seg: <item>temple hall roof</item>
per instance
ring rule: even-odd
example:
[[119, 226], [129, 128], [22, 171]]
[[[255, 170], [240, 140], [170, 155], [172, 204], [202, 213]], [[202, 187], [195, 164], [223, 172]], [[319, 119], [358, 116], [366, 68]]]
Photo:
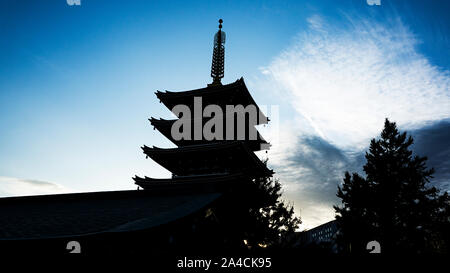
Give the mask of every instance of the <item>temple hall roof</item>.
[[162, 225], [191, 214], [203, 208], [218, 198], [221, 194], [217, 192], [203, 192], [191, 193], [180, 191], [153, 191], [128, 191], [98, 192], [18, 197], [0, 198], [0, 240], [37, 239], [68, 237], [143, 230]]

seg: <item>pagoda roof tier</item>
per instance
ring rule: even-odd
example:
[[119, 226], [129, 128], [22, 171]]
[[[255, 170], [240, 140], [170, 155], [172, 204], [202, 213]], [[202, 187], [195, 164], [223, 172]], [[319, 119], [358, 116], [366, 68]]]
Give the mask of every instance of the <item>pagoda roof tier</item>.
[[174, 106], [182, 104], [183, 105], [187, 105], [191, 110], [193, 108], [194, 97], [202, 97], [202, 102], [203, 106], [213, 104], [223, 107], [225, 105], [242, 105], [245, 107], [249, 105], [255, 105], [259, 113], [258, 124], [267, 124], [269, 120], [259, 108], [249, 92], [242, 77], [241, 78], [232, 83], [224, 85], [213, 85], [203, 88], [191, 90], [174, 92], [170, 91], [161, 92], [161, 91], [154, 92], [158, 98], [165, 106], [171, 110]]
[[[161, 133], [173, 143], [179, 147], [191, 145], [195, 145], [211, 143], [222, 142], [231, 142], [236, 140], [204, 140], [206, 139], [198, 140], [193, 140], [193, 133], [191, 136], [191, 140], [186, 140], [182, 139], [180, 140], [176, 140], [172, 137], [171, 130], [172, 126], [177, 119], [170, 120], [160, 119], [156, 119], [152, 117], [149, 121], [154, 127], [156, 129]], [[257, 132], [256, 133], [257, 135], [256, 140], [243, 140], [249, 147], [252, 151], [267, 150], [270, 148], [270, 144]]]
[[181, 176], [216, 173], [237, 173], [241, 172], [248, 175], [255, 176], [261, 176], [272, 175], [273, 171], [268, 169], [266, 165], [253, 153], [243, 141], [233, 141], [231, 142], [221, 142], [198, 145], [192, 145], [175, 148], [161, 148], [155, 147], [151, 148], [144, 145], [142, 148], [145, 154], [159, 164], [171, 172], [175, 176]]
[[155, 190], [159, 191], [162, 189], [169, 188], [173, 190], [176, 189], [183, 189], [187, 188], [190, 189], [195, 188], [202, 189], [202, 191], [222, 191], [228, 189], [233, 185], [237, 183], [241, 183], [244, 181], [250, 181], [249, 177], [241, 173], [232, 174], [228, 174], [224, 173], [224, 174], [193, 175], [191, 176], [181, 176], [169, 178], [151, 178], [146, 176], [143, 178], [137, 176], [133, 177], [135, 184], [147, 190]]

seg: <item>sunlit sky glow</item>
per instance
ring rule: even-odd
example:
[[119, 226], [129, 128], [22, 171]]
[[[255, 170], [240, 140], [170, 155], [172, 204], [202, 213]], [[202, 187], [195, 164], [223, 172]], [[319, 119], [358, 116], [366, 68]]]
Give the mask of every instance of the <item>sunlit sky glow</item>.
[[154, 96], [156, 90], [184, 90], [205, 87], [211, 80], [209, 76], [213, 37], [219, 17], [224, 19], [224, 30], [227, 34], [224, 83], [229, 83], [243, 76], [252, 95], [260, 105], [279, 105], [279, 131], [273, 133], [274, 127], [261, 128], [261, 134], [272, 141], [273, 147], [266, 156], [283, 184], [286, 199], [294, 204], [303, 221], [302, 228], [309, 228], [334, 218], [332, 205], [337, 203], [335, 192], [345, 170], [359, 171], [364, 163], [363, 155], [370, 139], [380, 132], [385, 116], [397, 122], [401, 129], [411, 131], [417, 138], [416, 149], [427, 155], [437, 170], [435, 184], [449, 191], [450, 163], [450, 142], [446, 136], [450, 130], [450, 18], [446, 13], [450, 8], [449, 1], [381, 1], [381, 6], [368, 6], [365, 0], [338, 1], [198, 1], [188, 4], [183, 1], [105, 1], [82, 0], [81, 6], [68, 6], [65, 0], [48, 1], [1, 1], [0, 6], [0, 173], [0, 196], [90, 191], [135, 189], [131, 176], [169, 177], [170, 173], [143, 155], [139, 147], [144, 144], [162, 147], [174, 147], [171, 143], [151, 127], [147, 119], [151, 116], [168, 118], [172, 115]]

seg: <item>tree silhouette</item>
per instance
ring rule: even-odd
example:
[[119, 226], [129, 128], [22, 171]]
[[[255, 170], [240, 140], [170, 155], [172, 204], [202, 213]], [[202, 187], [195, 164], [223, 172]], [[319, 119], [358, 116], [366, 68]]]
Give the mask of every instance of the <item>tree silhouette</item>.
[[410, 148], [414, 139], [405, 132], [400, 133], [397, 128], [396, 123], [386, 119], [384, 128], [379, 139], [372, 139], [369, 150], [365, 155], [367, 162], [363, 168], [367, 177], [363, 177], [356, 173], [350, 174], [346, 171], [342, 187], [338, 187], [337, 195], [341, 200], [342, 206], [334, 206], [338, 223], [340, 229], [337, 240], [338, 244], [343, 252], [360, 253], [367, 253], [366, 246], [369, 241], [376, 240], [381, 244], [381, 253], [444, 253], [449, 251], [449, 243], [448, 232], [450, 228], [450, 201], [447, 192], [441, 194], [437, 188], [428, 185], [434, 171], [426, 167], [427, 158], [414, 155]]
[[219, 206], [214, 209], [215, 216], [220, 223], [227, 237], [228, 245], [234, 249], [238, 244], [242, 247], [254, 249], [276, 247], [286, 247], [287, 238], [296, 230], [301, 222], [301, 220], [295, 216], [293, 207], [282, 200], [282, 189], [279, 180], [275, 179], [271, 176], [261, 176], [242, 183], [233, 195], [234, 202], [227, 207]]
[[286, 236], [295, 231], [301, 222], [299, 218], [295, 217], [293, 206], [285, 203], [281, 198], [282, 197], [281, 186], [279, 180], [272, 177], [263, 177], [255, 179], [255, 191], [253, 191], [253, 202], [250, 206], [249, 211], [249, 222], [254, 231], [248, 234], [248, 243], [254, 246], [258, 245], [259, 246], [263, 245], [272, 246], [279, 245], [280, 242], [285, 242]]

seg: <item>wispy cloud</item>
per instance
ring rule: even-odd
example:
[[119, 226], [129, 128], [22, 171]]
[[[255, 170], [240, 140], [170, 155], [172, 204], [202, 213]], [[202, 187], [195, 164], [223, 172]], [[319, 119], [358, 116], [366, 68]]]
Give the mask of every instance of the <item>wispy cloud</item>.
[[19, 196], [35, 195], [50, 194], [64, 193], [73, 192], [73, 190], [54, 183], [36, 180], [30, 179], [24, 179], [9, 177], [0, 176], [0, 197]]
[[261, 69], [265, 79], [264, 85], [273, 88], [267, 92], [275, 92], [277, 96], [283, 95], [298, 114], [294, 123], [290, 122], [280, 126], [283, 132], [270, 153], [270, 162], [285, 183], [287, 196], [293, 200], [305, 223], [304, 227], [312, 227], [334, 217], [332, 205], [336, 203], [336, 186], [340, 183], [345, 170], [359, 170], [364, 162], [363, 152], [367, 147], [369, 139], [378, 135], [387, 116], [403, 129], [416, 130], [450, 117], [450, 72], [432, 65], [425, 56], [418, 52], [417, 46], [420, 42], [398, 18], [384, 24], [364, 19], [354, 19], [346, 18], [348, 24], [343, 24], [338, 27], [327, 23], [326, 19], [318, 15], [307, 18], [309, 28], [299, 33], [294, 44], [276, 57], [270, 65]]
[[395, 20], [388, 25], [363, 20], [350, 22], [346, 28], [338, 28], [329, 25], [317, 15], [309, 18], [310, 28], [299, 34], [295, 44], [280, 54], [269, 66], [262, 68], [262, 72], [281, 87], [278, 91], [290, 96], [295, 110], [309, 121], [318, 135], [343, 148], [355, 147], [362, 148], [370, 137], [374, 136], [380, 129], [385, 117], [389, 117], [400, 125], [409, 128], [418, 128], [426, 123], [450, 117], [450, 72], [442, 70], [430, 64], [426, 57], [417, 52], [416, 46], [419, 42], [400, 20]]

